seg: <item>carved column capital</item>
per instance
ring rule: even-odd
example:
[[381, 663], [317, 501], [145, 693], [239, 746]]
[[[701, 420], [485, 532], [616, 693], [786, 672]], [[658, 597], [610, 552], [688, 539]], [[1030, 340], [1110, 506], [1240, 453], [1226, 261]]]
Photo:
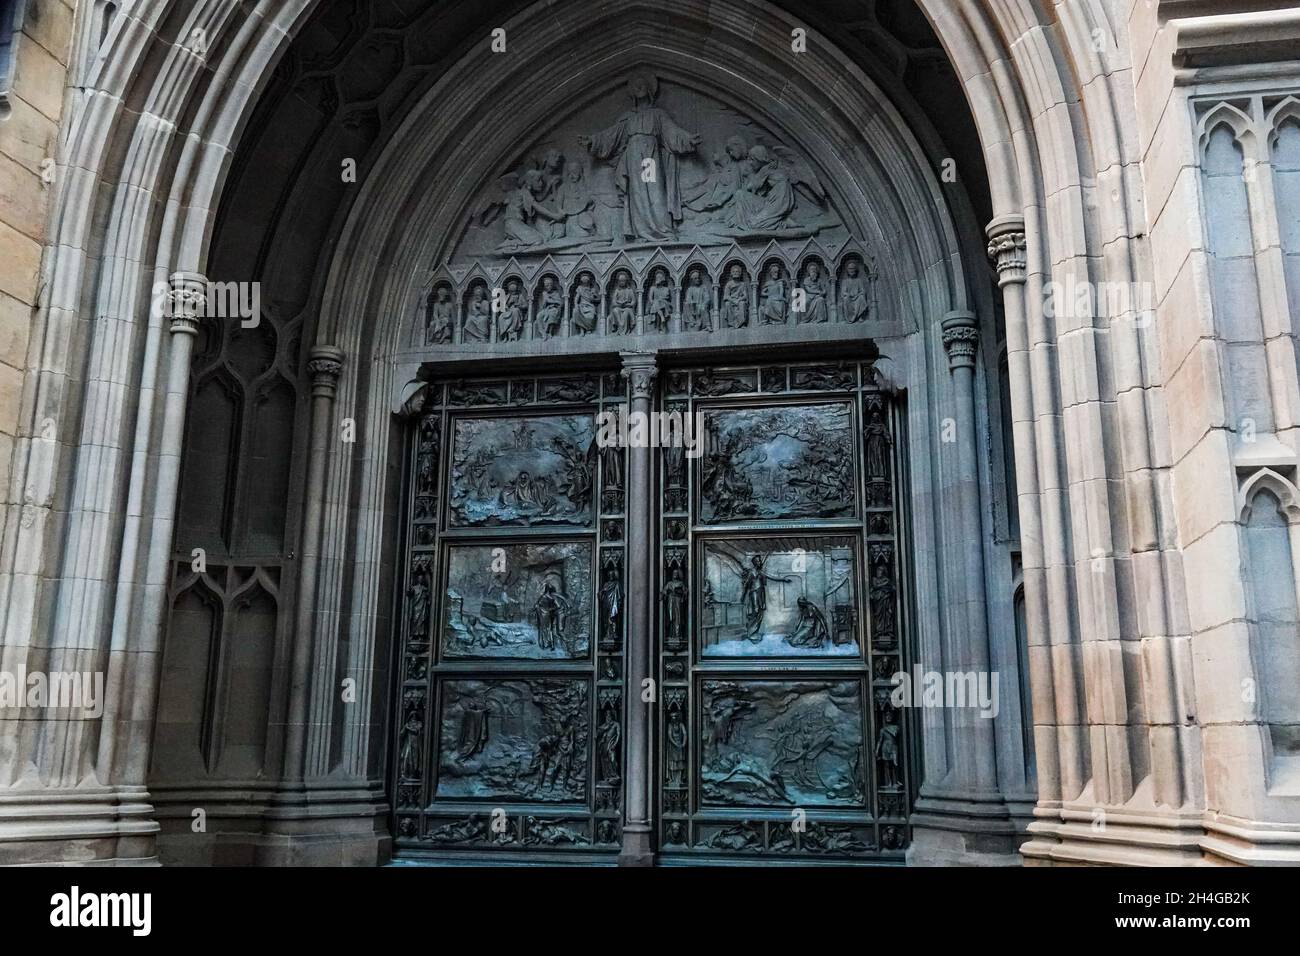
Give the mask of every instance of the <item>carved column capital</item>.
[[999, 276], [999, 284], [1003, 286], [1013, 283], [1025, 283], [1027, 274], [1026, 237], [1023, 217], [1017, 216], [1005, 216], [994, 220], [986, 229], [989, 240], [988, 255], [996, 266]]
[[170, 332], [176, 334], [197, 336], [199, 322], [206, 312], [209, 281], [206, 276], [195, 272], [178, 271], [170, 275], [166, 297], [166, 314], [171, 319]]
[[963, 368], [974, 368], [979, 341], [979, 331], [975, 314], [968, 312], [951, 312], [942, 322], [943, 343], [948, 356], [951, 372]]
[[631, 399], [636, 400], [648, 400], [652, 398], [658, 371], [655, 353], [623, 353], [622, 375], [631, 385]]
[[343, 351], [333, 346], [316, 346], [311, 350], [307, 366], [311, 375], [313, 395], [324, 397], [333, 397], [342, 371], [344, 355]]

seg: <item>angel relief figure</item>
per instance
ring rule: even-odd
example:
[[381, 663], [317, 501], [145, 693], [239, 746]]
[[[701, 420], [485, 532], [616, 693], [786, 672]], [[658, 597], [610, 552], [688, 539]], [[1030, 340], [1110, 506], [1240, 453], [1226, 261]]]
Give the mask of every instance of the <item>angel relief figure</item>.
[[499, 252], [510, 252], [528, 248], [570, 246], [588, 241], [596, 233], [595, 201], [587, 189], [582, 163], [570, 164], [559, 150], [549, 150], [542, 159], [534, 161], [533, 165], [507, 174], [498, 181], [499, 189], [473, 212], [472, 217], [478, 225], [487, 226], [501, 219], [504, 238], [498, 248]]
[[550, 230], [543, 228], [543, 223], [555, 223], [563, 221], [561, 215], [541, 202], [540, 195], [546, 188], [546, 181], [541, 171], [534, 169], [525, 171], [513, 192], [508, 195], [505, 207], [504, 229], [507, 243], [512, 243], [517, 246], [543, 245], [549, 237]]
[[628, 81], [628, 90], [634, 105], [611, 126], [590, 136], [579, 137], [579, 141], [596, 159], [609, 161], [615, 165], [617, 186], [622, 204], [621, 234], [626, 238], [645, 241], [660, 241], [673, 238], [683, 218], [678, 156], [693, 152], [701, 140], [700, 134], [690, 132], [677, 125], [666, 111], [654, 105], [658, 92], [658, 79], [651, 74], [637, 74]]
[[685, 193], [685, 204], [690, 210], [702, 214], [701, 223], [722, 217], [720, 211], [726, 208], [742, 185], [748, 168], [748, 147], [740, 136], [732, 135], [726, 142], [724, 150], [714, 154], [712, 161], [713, 169], [708, 177]]

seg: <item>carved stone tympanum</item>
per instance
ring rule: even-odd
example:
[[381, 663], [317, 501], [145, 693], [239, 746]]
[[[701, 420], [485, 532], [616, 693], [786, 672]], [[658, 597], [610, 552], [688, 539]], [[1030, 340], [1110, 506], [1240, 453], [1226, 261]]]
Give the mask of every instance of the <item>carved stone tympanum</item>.
[[413, 346], [503, 345], [596, 335], [619, 338], [749, 330], [800, 324], [855, 323], [873, 317], [875, 271], [861, 237], [852, 236], [828, 189], [801, 145], [741, 107], [695, 86], [649, 72], [633, 71], [621, 85], [563, 115], [557, 115], [532, 146], [503, 160], [491, 179], [479, 188], [445, 263], [431, 272], [419, 308], [419, 326]]

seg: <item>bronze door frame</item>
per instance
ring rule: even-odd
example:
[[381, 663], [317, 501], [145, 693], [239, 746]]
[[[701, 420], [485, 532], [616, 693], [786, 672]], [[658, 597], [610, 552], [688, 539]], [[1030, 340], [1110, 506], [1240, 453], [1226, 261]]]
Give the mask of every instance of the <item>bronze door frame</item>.
[[[685, 491], [665, 460], [660, 470], [659, 561], [657, 586], [662, 590], [678, 568], [690, 585], [689, 631], [683, 643], [664, 622], [673, 616], [665, 601], [660, 601], [658, 674], [664, 701], [657, 720], [659, 854], [672, 862], [766, 861], [792, 864], [901, 862], [910, 835], [907, 820], [916, 787], [918, 729], [909, 711], [894, 708], [888, 698], [894, 672], [910, 667], [910, 585], [903, 508], [904, 397], [883, 391], [870, 361], [814, 365], [738, 364], [667, 371], [659, 407], [688, 416], [699, 410], [719, 413], [850, 405], [854, 516], [784, 518], [753, 516], [711, 522], [703, 516], [701, 475], [711, 469], [710, 451], [686, 468]], [[705, 556], [711, 542], [736, 543], [789, 540], [847, 541], [854, 557], [852, 606], [859, 646], [856, 657], [709, 656], [701, 584], [709, 577]], [[763, 696], [745, 700], [744, 688], [795, 682], [827, 686], [856, 684], [864, 792], [859, 807], [800, 807], [792, 794], [773, 796], [772, 786], [793, 791], [787, 778], [766, 779], [741, 759], [745, 783], [768, 788], [768, 800], [732, 795], [734, 805], [705, 798], [703, 751], [716, 730], [706, 713], [709, 683], [720, 684], [746, 706], [762, 707]], [[866, 474], [864, 421], [879, 410], [890, 438], [885, 482], [871, 482]], [[886, 711], [896, 720], [896, 789], [880, 786], [885, 764], [876, 754]], [[871, 612], [874, 602], [886, 600], [872, 583], [872, 569], [883, 569], [889, 580], [892, 627], [878, 628]]]
[[[909, 667], [910, 599], [902, 446], [906, 443], [902, 396], [882, 391], [870, 360], [826, 365], [741, 364], [713, 367], [667, 367], [651, 378], [655, 411], [792, 407], [851, 403], [855, 518], [701, 523], [699, 465], [692, 463], [683, 507], [677, 504], [664, 451], [653, 451], [651, 491], [635, 516], [626, 494], [632, 455], [619, 448], [623, 487], [613, 486], [603, 451], [595, 453], [590, 526], [455, 528], [450, 520], [452, 423], [460, 420], [582, 415], [631, 407], [628, 381], [611, 372], [434, 379], [426, 388], [424, 408], [411, 429], [403, 524], [405, 534], [390, 778], [396, 856], [401, 858], [612, 862], [635, 841], [649, 836], [623, 832], [630, 813], [627, 789], [644, 787], [654, 851], [667, 862], [876, 863], [901, 861], [917, 776], [918, 728], [906, 710], [899, 717], [896, 794], [876, 787], [878, 698], [894, 668]], [[860, 807], [808, 807], [808, 829], [790, 833], [791, 806], [721, 807], [701, 800], [697, 759], [706, 682], [731, 677], [773, 682], [797, 680], [857, 682], [865, 788]], [[794, 535], [851, 541], [857, 658], [711, 661], [701, 654], [696, 570], [709, 541]], [[441, 646], [449, 607], [445, 586], [451, 549], [472, 542], [504, 547], [562, 541], [591, 543], [589, 641], [582, 660], [448, 659]], [[526, 683], [540, 679], [581, 681], [586, 722], [583, 799], [553, 801], [438, 794], [449, 684], [458, 681]], [[872, 507], [863, 466], [863, 414], [868, 405], [882, 409], [892, 437], [886, 504]], [[873, 548], [887, 547], [895, 621], [892, 650], [879, 648], [869, 628]], [[690, 597], [684, 650], [665, 629], [664, 588], [669, 560], [683, 555]], [[653, 684], [644, 748], [628, 745], [643, 689], [628, 650], [644, 650]], [[601, 585], [610, 565], [621, 587], [622, 609], [613, 637], [602, 629]], [[673, 709], [682, 709], [688, 739], [685, 787], [670, 769]], [[633, 648], [636, 607], [643, 588], [649, 609], [642, 647]], [[647, 541], [629, 541], [629, 526], [649, 517]], [[631, 862], [649, 862], [643, 846]], [[615, 734], [619, 745], [599, 750]]]

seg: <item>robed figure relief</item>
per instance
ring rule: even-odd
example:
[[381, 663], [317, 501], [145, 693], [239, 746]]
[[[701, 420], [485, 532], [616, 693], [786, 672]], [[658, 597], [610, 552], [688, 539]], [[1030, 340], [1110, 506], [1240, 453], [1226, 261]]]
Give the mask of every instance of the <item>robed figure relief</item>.
[[797, 598], [798, 620], [795, 630], [788, 638], [788, 642], [795, 647], [821, 648], [826, 645], [830, 638], [830, 631], [824, 612], [805, 596]]
[[819, 263], [814, 260], [808, 263], [806, 273], [801, 287], [804, 293], [804, 308], [799, 317], [800, 323], [825, 323], [829, 320], [828, 302], [829, 288]]
[[762, 628], [767, 607], [767, 584], [772, 583], [793, 583], [794, 577], [777, 577], [766, 574], [762, 556], [754, 555], [749, 566], [741, 570], [742, 601], [747, 638], [752, 642], [759, 643], [762, 639]]
[[563, 297], [556, 285], [554, 278], [549, 275], [543, 278], [543, 288], [541, 294], [536, 316], [536, 325], [538, 336], [542, 339], [549, 339], [556, 335], [560, 330], [563, 313]]
[[722, 301], [719, 311], [719, 316], [723, 327], [729, 329], [746, 327], [748, 323], [750, 288], [742, 267], [738, 264], [732, 264], [729, 270], [727, 279], [723, 288]]
[[779, 264], [771, 262], [761, 288], [759, 315], [763, 324], [784, 324], [786, 320], [787, 298], [786, 284]]
[[621, 635], [621, 622], [624, 600], [620, 566], [616, 558], [606, 563], [604, 571], [605, 580], [601, 586], [599, 597], [600, 612], [601, 616], [599, 633], [601, 646], [606, 649], [617, 649]]
[[845, 274], [840, 284], [840, 320], [850, 323], [855, 323], [867, 318], [869, 311], [867, 279], [861, 274], [859, 263], [854, 259], [849, 259], [845, 266]]
[[584, 271], [578, 278], [578, 285], [574, 292], [573, 321], [574, 333], [583, 335], [592, 333], [597, 329], [599, 311], [600, 293], [593, 283], [592, 274]]
[[711, 315], [713, 294], [711, 288], [705, 284], [704, 277], [699, 268], [692, 268], [689, 273], [688, 286], [684, 298], [683, 321], [683, 331], [707, 332], [712, 331]]
[[677, 125], [665, 111], [655, 105], [659, 81], [651, 75], [641, 74], [633, 77], [627, 86], [634, 106], [610, 127], [580, 140], [596, 159], [609, 161], [616, 166], [616, 181], [622, 205], [621, 233], [625, 238], [654, 242], [673, 238], [682, 219], [682, 208], [678, 156], [694, 151], [701, 138]]
[[685, 631], [688, 595], [681, 568], [677, 567], [673, 569], [671, 578], [662, 588], [664, 626], [667, 648], [672, 649], [679, 649], [685, 646]]
[[728, 224], [740, 231], [772, 231], [784, 228], [796, 202], [795, 192], [789, 176], [775, 157], [763, 145], [755, 145], [749, 151], [749, 170], [740, 188], [733, 197], [726, 216]]
[[454, 315], [454, 306], [451, 300], [451, 288], [441, 284], [429, 297], [427, 305], [425, 344], [446, 344], [452, 342], [452, 327]]

